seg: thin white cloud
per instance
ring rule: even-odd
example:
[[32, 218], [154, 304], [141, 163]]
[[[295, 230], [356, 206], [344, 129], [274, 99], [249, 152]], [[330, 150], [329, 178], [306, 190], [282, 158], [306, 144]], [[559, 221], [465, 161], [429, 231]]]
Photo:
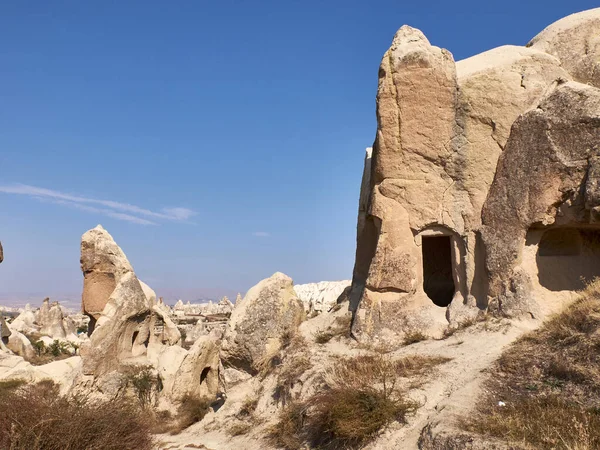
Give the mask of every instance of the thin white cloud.
[[[157, 224], [147, 218], [183, 222], [197, 214], [192, 210], [180, 207], [165, 208], [158, 212], [143, 208], [134, 205], [108, 200], [102, 200], [68, 194], [48, 189], [22, 184], [17, 184], [13, 185], [0, 186], [0, 193], [23, 195], [75, 208], [92, 213], [104, 215], [117, 219], [144, 225], [153, 225]], [[91, 205], [98, 205], [104, 208], [99, 208]]]
[[252, 232], [253, 236], [265, 238], [268, 237], [270, 237], [270, 233], [262, 231], [258, 231], [256, 232]]

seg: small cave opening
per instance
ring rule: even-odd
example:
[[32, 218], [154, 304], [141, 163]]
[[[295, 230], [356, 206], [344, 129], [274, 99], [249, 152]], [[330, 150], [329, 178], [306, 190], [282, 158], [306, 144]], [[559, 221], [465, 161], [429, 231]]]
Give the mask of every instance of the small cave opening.
[[205, 367], [202, 371], [200, 377], [200, 384], [202, 384], [206, 379], [210, 372], [211, 368], [209, 367]]
[[539, 239], [536, 257], [539, 284], [552, 291], [576, 291], [584, 288], [587, 283], [600, 276], [600, 230], [583, 228], [563, 227], [565, 228], [555, 228], [544, 231]]
[[442, 307], [447, 307], [451, 302], [456, 291], [456, 288], [453, 277], [453, 270], [451, 240], [451, 236], [422, 236], [422, 243], [423, 275], [423, 288], [427, 296], [432, 300], [435, 305]]
[[132, 336], [132, 346], [134, 346], [136, 342], [136, 340], [139, 334], [139, 331], [135, 331]]

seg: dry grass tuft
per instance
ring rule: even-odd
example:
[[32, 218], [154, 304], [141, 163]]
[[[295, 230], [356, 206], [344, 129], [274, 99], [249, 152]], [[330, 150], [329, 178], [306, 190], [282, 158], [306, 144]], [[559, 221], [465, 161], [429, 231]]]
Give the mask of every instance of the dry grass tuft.
[[177, 434], [194, 424], [201, 421], [209, 411], [210, 403], [207, 399], [188, 396], [186, 396], [178, 408], [176, 417], [169, 427], [170, 434]]
[[305, 422], [307, 406], [303, 403], [295, 402], [291, 402], [282, 409], [279, 415], [277, 423], [270, 428], [267, 435], [267, 439], [274, 445], [287, 450], [297, 450], [303, 448], [303, 430]]
[[420, 331], [410, 331], [412, 332], [407, 332], [404, 336], [403, 343], [405, 346], [413, 344], [419, 342], [424, 341], [429, 339], [429, 337], [425, 334]]
[[292, 390], [303, 374], [312, 367], [312, 363], [308, 357], [301, 353], [299, 353], [286, 358], [277, 375], [277, 382], [273, 397], [276, 401], [284, 404], [284, 405], [292, 399]]
[[447, 361], [447, 359], [412, 356], [397, 360], [379, 355], [365, 355], [352, 358], [340, 358], [322, 375], [326, 385], [326, 389], [303, 402], [291, 401], [282, 409], [277, 424], [270, 430], [269, 437], [273, 444], [286, 449], [301, 449], [307, 444], [312, 448], [333, 449], [348, 449], [361, 447], [375, 437], [382, 428], [395, 421], [403, 422], [406, 416], [418, 407], [416, 403], [407, 399], [405, 393], [399, 386], [402, 378], [420, 375], [434, 366]]
[[[499, 358], [496, 369], [497, 375], [488, 381], [489, 395], [480, 402], [477, 416], [463, 421], [463, 427], [469, 431], [527, 445], [537, 449], [587, 450], [600, 448], [600, 281], [594, 281], [582, 294], [581, 298], [566, 310], [548, 321], [542, 328], [521, 338]], [[498, 406], [499, 401], [505, 402], [506, 406]]]
[[350, 332], [351, 320], [351, 315], [347, 314], [336, 318], [333, 324], [326, 329], [317, 331], [314, 335], [315, 342], [319, 344], [324, 344], [328, 342], [332, 339], [336, 337], [345, 337], [349, 336]]
[[2, 390], [0, 396], [0, 448], [15, 450], [134, 450], [149, 450], [155, 447], [150, 431], [150, 425], [145, 419], [143, 412], [137, 406], [121, 401], [91, 403], [83, 398], [58, 397], [58, 387], [51, 382], [43, 382], [36, 385], [18, 386]]

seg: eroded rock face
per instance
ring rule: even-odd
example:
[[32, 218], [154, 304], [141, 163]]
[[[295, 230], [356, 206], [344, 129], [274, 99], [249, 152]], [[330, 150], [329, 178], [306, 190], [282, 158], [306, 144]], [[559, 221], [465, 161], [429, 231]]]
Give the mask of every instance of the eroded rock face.
[[348, 279], [341, 281], [326, 281], [315, 283], [311, 283], [294, 286], [294, 290], [298, 297], [303, 302], [306, 312], [310, 313], [314, 312], [318, 313], [328, 311], [337, 304], [338, 298], [351, 283]]
[[224, 338], [221, 355], [224, 365], [237, 368], [253, 374], [258, 372], [261, 364], [267, 358], [281, 348], [283, 335], [287, 333], [295, 334], [300, 324], [305, 318], [304, 307], [294, 291], [292, 279], [284, 274], [276, 273], [269, 278], [263, 280], [250, 289], [242, 301], [237, 302], [231, 316]]
[[566, 71], [570, 73], [574, 80], [600, 88], [600, 36], [598, 32], [600, 28], [600, 8], [596, 8], [568, 16], [550, 25], [534, 38], [527, 46], [550, 54], [558, 58]]
[[[181, 347], [181, 334], [170, 317], [170, 310], [159, 300], [151, 288], [139, 280], [119, 247], [105, 230], [97, 227], [84, 235], [82, 245], [82, 269], [84, 273], [84, 283], [91, 280], [92, 284], [87, 292], [92, 300], [91, 305], [98, 305], [99, 298], [92, 296], [106, 293], [108, 283], [100, 289], [94, 280], [110, 280], [115, 282], [114, 288], [109, 294], [100, 313], [95, 313], [96, 325], [89, 342], [80, 349], [82, 360], [82, 375], [76, 380], [76, 392], [92, 392], [105, 398], [112, 398], [122, 395], [127, 390], [123, 381], [128, 375], [149, 367], [153, 373], [159, 376], [162, 389], [158, 395], [158, 403], [161, 408], [172, 409], [187, 396], [202, 397], [212, 402], [216, 397], [219, 387], [219, 340], [213, 336], [205, 336], [197, 341], [189, 351]], [[95, 270], [104, 275], [98, 278], [89, 277]]]
[[[123, 277], [128, 274], [133, 273], [133, 269], [123, 252], [110, 235], [102, 226], [98, 225], [97, 227], [87, 232], [82, 236], [81, 245], [81, 269], [84, 275], [84, 283], [82, 299], [82, 311], [89, 315], [94, 322], [99, 318], [111, 295]], [[91, 327], [93, 332], [94, 323], [90, 323]]]
[[533, 226], [541, 228], [555, 226], [579, 225], [589, 227], [597, 223], [596, 212], [600, 206], [598, 163], [600, 156], [600, 89], [574, 82], [569, 82], [560, 85], [540, 102], [539, 107], [524, 114], [515, 122], [505, 151], [500, 158], [496, 175], [483, 211], [483, 236], [487, 251], [486, 265], [490, 279], [490, 295], [496, 299], [505, 313], [516, 314], [524, 311], [535, 315], [535, 307], [528, 284], [527, 268], [519, 264], [525, 244], [527, 231]]
[[[434, 336], [449, 324], [465, 320], [486, 309], [491, 298], [498, 306], [500, 292], [505, 293], [502, 309], [533, 313], [528, 277], [515, 274], [509, 286], [499, 287], [499, 282], [490, 265], [510, 259], [503, 267], [514, 265], [515, 248], [523, 245], [523, 230], [511, 237], [517, 241], [498, 254], [489, 226], [482, 223], [483, 204], [492, 212], [499, 201], [487, 198], [492, 186], [499, 183], [498, 161], [508, 143], [519, 140], [526, 147], [526, 135], [515, 136], [518, 118], [544, 106], [552, 94], [574, 78], [595, 84], [596, 40], [600, 34], [599, 9], [557, 22], [534, 39], [529, 47], [504, 46], [455, 63], [450, 52], [431, 45], [420, 31], [405, 25], [398, 31], [380, 66], [377, 99], [377, 133], [371, 156], [367, 153], [359, 203], [356, 258], [350, 298], [350, 309], [354, 312], [353, 331], [356, 336], [363, 334], [388, 336], [418, 329]], [[586, 183], [579, 179], [577, 186], [589, 192], [585, 199], [592, 214], [596, 214], [596, 164], [591, 161]], [[572, 111], [571, 125], [592, 115], [593, 105], [585, 112], [580, 106]], [[511, 173], [503, 183], [521, 186], [529, 174], [525, 170], [521, 178]], [[538, 154], [528, 154], [529, 160], [521, 169], [535, 170]], [[568, 139], [569, 133], [554, 127], [553, 139]], [[595, 121], [590, 119], [587, 137], [592, 136]], [[564, 160], [561, 152], [543, 158]], [[505, 165], [518, 165], [507, 156]], [[576, 42], [572, 49], [567, 43], [572, 38]], [[545, 182], [532, 176], [541, 187]], [[490, 221], [495, 213], [487, 213]], [[505, 256], [512, 249], [511, 258]], [[550, 179], [562, 178], [555, 174]]]

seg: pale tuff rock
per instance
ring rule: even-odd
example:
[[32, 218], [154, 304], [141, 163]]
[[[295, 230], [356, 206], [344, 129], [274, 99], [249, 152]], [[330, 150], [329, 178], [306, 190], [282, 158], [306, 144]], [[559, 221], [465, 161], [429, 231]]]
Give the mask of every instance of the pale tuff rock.
[[11, 325], [11, 329], [24, 333], [29, 334], [38, 331], [36, 313], [31, 308], [30, 304], [27, 304], [23, 312], [20, 313], [13, 321]]
[[[163, 394], [174, 404], [180, 403], [188, 396], [199, 398], [212, 398], [219, 389], [219, 340], [211, 336], [203, 336], [196, 341], [189, 351], [178, 352], [171, 355], [164, 354], [157, 367], [160, 373], [166, 381], [163, 385]], [[170, 347], [174, 349], [179, 347]]]
[[[59, 339], [76, 338], [76, 328], [72, 319], [64, 316], [62, 308], [57, 301], [50, 303], [49, 298], [45, 298], [41, 307], [36, 316], [36, 322], [39, 327], [39, 333], [43, 335], [48, 336], [54, 339]], [[23, 323], [28, 319], [29, 318], [24, 318]]]
[[559, 59], [563, 68], [570, 73], [574, 80], [600, 88], [600, 35], [598, 31], [600, 27], [600, 8], [596, 8], [565, 17], [549, 26], [533, 39], [527, 46], [555, 56]]
[[[573, 81], [559, 86], [540, 102], [539, 107], [524, 114], [514, 123], [510, 138], [499, 162], [495, 181], [491, 188], [483, 210], [484, 231], [483, 236], [487, 251], [486, 265], [490, 279], [490, 295], [498, 300], [495, 306], [510, 314], [528, 312], [535, 315], [530, 283], [538, 278], [543, 284], [543, 272], [528, 275], [533, 270], [552, 270], [541, 266], [541, 258], [564, 256], [563, 277], [578, 263], [574, 252], [580, 250], [586, 252], [586, 261], [580, 261], [585, 267], [576, 267], [584, 278], [594, 276], [600, 257], [595, 233], [600, 205], [600, 174], [598, 170], [600, 158], [600, 89]], [[555, 236], [552, 248], [545, 246], [538, 258], [538, 268], [522, 258], [524, 246], [543, 245], [544, 236]], [[542, 229], [560, 226], [544, 234]], [[553, 250], [554, 254], [546, 256], [543, 251]]]
[[[137, 367], [150, 367], [160, 378], [163, 387], [158, 400], [162, 408], [168, 409], [182, 400], [185, 395], [201, 396], [213, 401], [216, 396], [219, 383], [218, 346], [215, 340], [209, 337], [199, 340], [189, 352], [181, 347], [181, 334], [172, 319], [170, 310], [156, 295], [152, 289], [137, 278], [124, 254], [107, 232], [98, 227], [84, 235], [82, 245], [82, 268], [95, 267], [103, 276], [109, 273], [115, 276], [95, 279], [105, 282], [109, 278], [115, 281], [114, 288], [104, 301], [104, 307], [100, 314], [95, 314], [96, 324], [89, 343], [81, 347], [82, 365], [82, 375], [77, 379], [76, 390], [84, 392], [94, 391], [108, 399], [123, 394], [122, 374], [127, 373]], [[99, 290], [97, 283], [93, 289], [88, 290], [88, 294], [104, 294], [107, 284]], [[89, 277], [90, 273], [84, 270], [84, 283], [95, 278]], [[95, 254], [108, 251], [109, 255]], [[87, 243], [91, 238], [93, 245]]]
[[51, 380], [60, 386], [60, 394], [64, 395], [71, 389], [75, 381], [75, 377], [80, 373], [81, 358], [77, 356], [39, 366], [35, 366], [26, 361], [20, 356], [8, 355], [0, 353], [0, 381], [17, 380], [23, 380], [29, 383], [36, 383], [45, 380]]
[[294, 291], [292, 279], [284, 274], [276, 273], [269, 278], [263, 280], [250, 289], [242, 301], [236, 304], [226, 330], [223, 342], [221, 357], [225, 366], [241, 369], [252, 374], [257, 373], [262, 362], [280, 349], [282, 336], [286, 333], [295, 334], [300, 324], [306, 317], [302, 303]]
[[99, 224], [97, 227], [87, 232], [82, 236], [81, 247], [81, 269], [84, 275], [84, 285], [82, 299], [82, 310], [92, 318], [90, 334], [94, 330], [95, 321], [99, 318], [117, 285], [125, 275], [133, 273], [133, 270], [125, 255], [115, 242], [112, 236]]
[[344, 290], [352, 283], [349, 279], [342, 281], [335, 281], [331, 282], [327, 281], [297, 285], [294, 286], [294, 290], [299, 299], [303, 302], [306, 311], [309, 313], [314, 311], [319, 312], [328, 311], [337, 304], [338, 299]]
[[[350, 309], [354, 311], [353, 330], [357, 337], [363, 333], [386, 336], [417, 329], [433, 335], [439, 334], [448, 324], [471, 318], [487, 308], [490, 296], [499, 297], [493, 303], [503, 310], [536, 313], [531, 299], [525, 299], [532, 278], [519, 273], [515, 266], [527, 229], [534, 224], [524, 219], [525, 208], [514, 227], [513, 242], [502, 250], [493, 244], [503, 232], [492, 222], [499, 195], [493, 190], [520, 189], [521, 201], [531, 197], [532, 187], [525, 188], [525, 180], [536, 180], [535, 192], [542, 191], [545, 199], [537, 201], [549, 209], [549, 216], [578, 187], [591, 192], [585, 199], [590, 214], [600, 215], [600, 208], [596, 208], [596, 166], [594, 141], [565, 130], [552, 120], [554, 152], [528, 154], [528, 163], [517, 164], [501, 152], [511, 143], [529, 148], [525, 134], [518, 135], [519, 116], [526, 117], [552, 105], [547, 103], [553, 92], [573, 78], [595, 84], [598, 37], [600, 33], [600, 8], [559, 21], [535, 38], [530, 47], [504, 46], [456, 63], [448, 51], [432, 46], [419, 30], [403, 25], [380, 63], [377, 99], [377, 133], [371, 156], [367, 152], [359, 202], [356, 258], [352, 283]], [[579, 167], [578, 157], [591, 161], [577, 184], [573, 180], [567, 190], [560, 183], [550, 188], [547, 181], [560, 179], [565, 167]], [[585, 112], [580, 105], [571, 111], [571, 127], [580, 119], [592, 121], [575, 127], [594, 137], [593, 104]], [[538, 172], [537, 166], [545, 167], [549, 160], [539, 161], [539, 157], [562, 161], [564, 166], [554, 165], [545, 179], [525, 171]], [[575, 155], [565, 139], [569, 136], [587, 143], [589, 151]], [[496, 169], [499, 159], [513, 169], [506, 182]], [[505, 207], [514, 211], [502, 220], [511, 220], [517, 210], [510, 202]], [[482, 211], [485, 202], [489, 224], [482, 225]], [[501, 287], [500, 278], [505, 277], [509, 284]], [[549, 225], [555, 222], [546, 217], [542, 224]], [[571, 38], [575, 43], [574, 52], [568, 44]], [[584, 183], [585, 173], [591, 174]]]
[[[31, 343], [27, 337], [23, 334], [13, 329], [12, 329], [6, 345], [13, 353], [24, 358], [30, 359], [35, 356], [35, 352]], [[10, 325], [7, 326], [10, 328]]]

